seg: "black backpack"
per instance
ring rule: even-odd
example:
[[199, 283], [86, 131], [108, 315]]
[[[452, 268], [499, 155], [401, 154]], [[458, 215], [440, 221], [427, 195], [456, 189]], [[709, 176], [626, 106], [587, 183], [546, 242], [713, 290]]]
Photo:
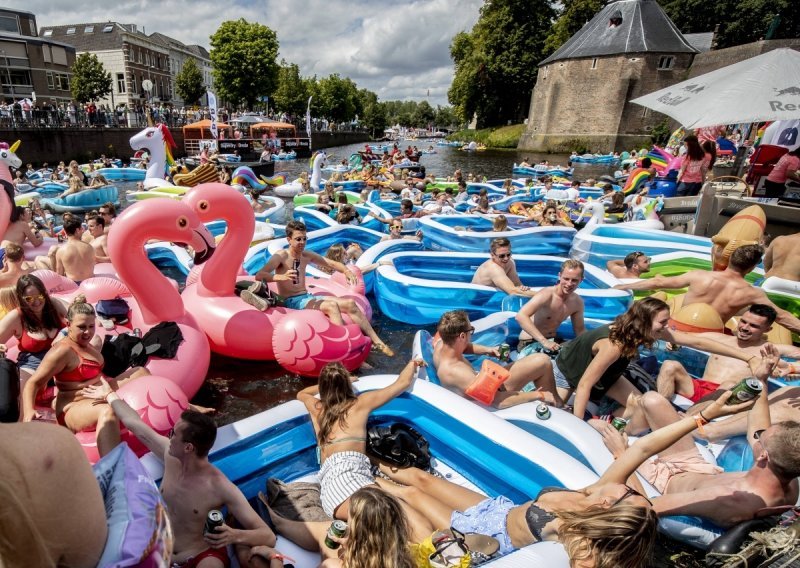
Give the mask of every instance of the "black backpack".
[[407, 424], [397, 422], [389, 425], [383, 424], [375, 424], [367, 428], [367, 454], [399, 468], [416, 467], [426, 471], [430, 470], [431, 458], [428, 441], [416, 430]]

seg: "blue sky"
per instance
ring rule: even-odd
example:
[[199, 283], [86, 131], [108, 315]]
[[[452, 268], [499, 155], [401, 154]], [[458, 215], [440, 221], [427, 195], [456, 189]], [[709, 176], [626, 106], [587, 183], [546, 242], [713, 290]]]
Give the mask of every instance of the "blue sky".
[[298, 64], [302, 75], [320, 77], [335, 73], [352, 78], [361, 88], [367, 88], [377, 93], [381, 100], [411, 99], [428, 101], [434, 106], [447, 104], [447, 92], [454, 72], [448, 50], [452, 37], [460, 31], [470, 30], [478, 18], [483, 0], [401, 0], [390, 2], [383, 0], [270, 0], [225, 2], [207, 0], [124, 0], [117, 2], [76, 3], [72, 0], [29, 0], [24, 9], [35, 14], [40, 29], [46, 26], [110, 20], [144, 26], [147, 33], [161, 32], [186, 43], [194, 43], [209, 47], [208, 38], [224, 20], [243, 18], [264, 24], [276, 31], [280, 44], [279, 58]]

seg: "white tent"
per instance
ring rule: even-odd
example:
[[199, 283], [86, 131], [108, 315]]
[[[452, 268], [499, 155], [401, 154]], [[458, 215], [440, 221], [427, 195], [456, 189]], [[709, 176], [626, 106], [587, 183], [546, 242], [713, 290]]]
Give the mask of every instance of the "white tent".
[[688, 80], [630, 101], [672, 117], [687, 129], [718, 125], [795, 119], [800, 117], [800, 52], [786, 48], [772, 51]]

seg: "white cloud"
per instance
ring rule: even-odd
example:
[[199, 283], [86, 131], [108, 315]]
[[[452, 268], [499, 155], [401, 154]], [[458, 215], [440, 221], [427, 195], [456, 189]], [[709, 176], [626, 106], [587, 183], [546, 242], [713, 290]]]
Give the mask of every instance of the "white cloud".
[[113, 3], [83, 4], [85, 11], [77, 9], [73, 0], [30, 0], [24, 8], [35, 14], [40, 29], [53, 25], [105, 21], [136, 24], [148, 33], [161, 32], [185, 43], [209, 46], [209, 37], [224, 20], [243, 18], [264, 24], [276, 31], [280, 44], [280, 57], [299, 66], [302, 75], [322, 77], [334, 73], [351, 78], [361, 88], [367, 88], [377, 93], [381, 100], [409, 99], [422, 100], [427, 98], [432, 105], [447, 105], [447, 92], [454, 72], [448, 48], [453, 36], [460, 31], [470, 30], [477, 20], [483, 0], [345, 0], [269, 0], [222, 2], [207, 0], [123, 0]]

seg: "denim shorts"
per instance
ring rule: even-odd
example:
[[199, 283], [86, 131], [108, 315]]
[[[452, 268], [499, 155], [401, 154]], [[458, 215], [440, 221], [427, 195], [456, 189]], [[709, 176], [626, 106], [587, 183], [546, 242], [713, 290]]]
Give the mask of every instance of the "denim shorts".
[[297, 310], [301, 310], [305, 308], [309, 302], [318, 299], [317, 297], [312, 294], [306, 293], [304, 294], [300, 294], [288, 297], [283, 300], [283, 305], [288, 308]]
[[49, 349], [38, 352], [29, 352], [21, 351], [17, 358], [17, 363], [19, 368], [24, 368], [35, 372], [38, 368]]

